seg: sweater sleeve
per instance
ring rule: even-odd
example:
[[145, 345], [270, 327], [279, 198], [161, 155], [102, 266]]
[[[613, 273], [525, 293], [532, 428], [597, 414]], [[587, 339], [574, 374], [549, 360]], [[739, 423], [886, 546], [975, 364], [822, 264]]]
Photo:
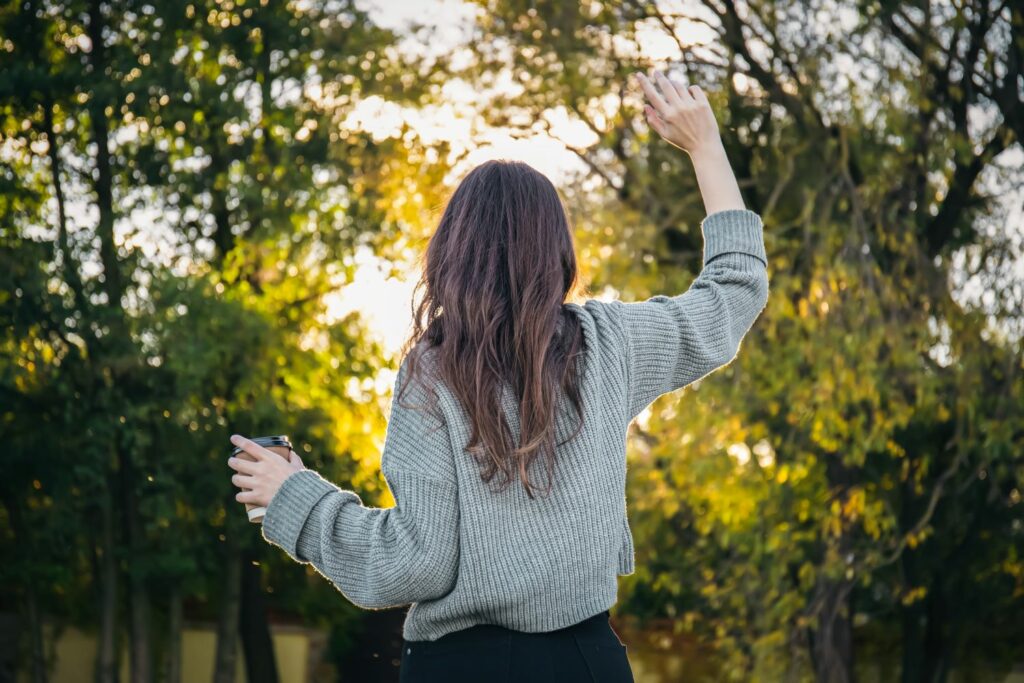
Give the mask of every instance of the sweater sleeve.
[[[397, 504], [390, 508], [365, 507], [357, 493], [340, 489], [311, 470], [302, 470], [289, 476], [269, 503], [262, 527], [263, 539], [284, 549], [297, 562], [311, 564], [352, 603], [365, 609], [383, 609], [441, 597], [455, 586], [459, 555], [459, 517], [457, 493], [447, 431], [441, 418], [429, 416], [419, 410], [401, 405], [393, 398], [382, 457], [382, 472]], [[420, 404], [412, 386], [402, 401]], [[404, 376], [404, 363], [396, 382], [395, 396]]]
[[686, 292], [673, 296], [657, 295], [641, 302], [606, 301], [607, 315], [600, 316], [606, 334], [611, 335], [625, 354], [626, 403], [630, 420], [659, 396], [686, 386], [730, 362], [737, 354], [741, 341], [767, 303], [769, 285], [762, 222], [758, 213], [745, 209], [729, 209], [710, 214], [700, 223], [704, 239], [703, 268]]

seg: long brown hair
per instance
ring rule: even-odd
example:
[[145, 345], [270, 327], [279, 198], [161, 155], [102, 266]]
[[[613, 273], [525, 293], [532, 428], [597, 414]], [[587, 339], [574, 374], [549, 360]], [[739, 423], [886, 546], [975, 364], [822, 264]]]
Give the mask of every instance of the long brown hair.
[[[548, 178], [524, 162], [492, 159], [474, 168], [454, 190], [426, 250], [422, 274], [413, 292], [425, 292], [418, 305], [413, 303], [413, 330], [403, 349], [403, 357], [411, 349], [432, 350], [431, 381], [442, 381], [460, 401], [472, 421], [472, 435], [466, 447], [478, 464], [485, 484], [501, 473], [500, 491], [507, 488], [516, 470], [531, 499], [535, 485], [527, 474], [536, 457], [544, 457], [549, 492], [553, 481], [559, 388], [568, 396], [579, 420], [570, 440], [581, 430], [583, 417], [579, 386], [583, 336], [579, 320], [563, 303], [577, 288], [577, 268], [571, 227], [560, 194]], [[510, 386], [519, 408], [520, 444], [516, 445], [501, 402], [502, 384]], [[408, 353], [408, 378], [417, 377], [418, 353]]]

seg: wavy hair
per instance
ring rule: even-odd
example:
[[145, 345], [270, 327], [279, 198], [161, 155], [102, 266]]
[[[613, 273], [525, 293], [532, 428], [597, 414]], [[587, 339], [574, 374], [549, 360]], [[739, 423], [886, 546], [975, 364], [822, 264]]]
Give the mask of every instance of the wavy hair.
[[[579, 383], [583, 336], [579, 320], [564, 303], [576, 291], [577, 269], [571, 226], [558, 191], [547, 177], [524, 162], [496, 159], [478, 165], [459, 184], [450, 197], [424, 254], [422, 273], [413, 293], [424, 292], [419, 304], [413, 304], [413, 328], [402, 355], [412, 348], [431, 352], [431, 379], [425, 383], [442, 381], [460, 401], [473, 425], [466, 451], [472, 453], [486, 484], [500, 474], [499, 491], [508, 488], [517, 472], [531, 500], [536, 486], [529, 474], [532, 463], [542, 457], [550, 492], [554, 475], [556, 435], [559, 390], [568, 397], [579, 421], [569, 441], [581, 431], [583, 419]], [[518, 407], [520, 434], [516, 445], [502, 405], [502, 388], [509, 387]], [[417, 353], [408, 353], [408, 377], [418, 378]]]

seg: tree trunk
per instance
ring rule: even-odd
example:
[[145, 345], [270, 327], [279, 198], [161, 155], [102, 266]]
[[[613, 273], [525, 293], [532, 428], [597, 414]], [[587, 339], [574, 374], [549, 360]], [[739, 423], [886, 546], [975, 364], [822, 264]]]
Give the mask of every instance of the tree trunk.
[[[36, 592], [33, 580], [30, 576], [25, 582], [25, 616], [27, 621], [30, 652], [30, 679], [32, 683], [47, 683], [47, 672], [44, 637]], [[25, 560], [31, 563], [33, 558], [37, 557], [34, 547], [33, 536], [28, 533], [21, 509], [16, 501], [4, 498], [3, 503], [8, 515], [16, 544], [24, 549]]]
[[44, 648], [42, 628], [35, 591], [33, 587], [28, 586], [26, 593], [26, 606], [30, 644], [30, 674], [32, 683], [46, 683], [47, 679], [46, 661]]
[[[942, 683], [947, 680], [951, 666], [951, 653], [953, 649], [948, 627], [949, 618], [941, 576], [930, 584], [925, 598], [902, 609], [902, 630], [903, 648], [901, 678], [902, 683]], [[905, 553], [906, 560], [903, 564], [905, 575], [912, 578], [916, 569], [916, 557], [914, 553]]]
[[221, 181], [226, 186], [228, 182], [227, 177], [227, 160], [221, 147], [220, 140], [215, 131], [206, 139], [205, 146], [209, 150], [210, 162], [208, 169], [208, 175], [210, 182], [208, 187], [211, 195], [211, 214], [214, 220], [215, 229], [213, 239], [216, 248], [215, 262], [221, 264], [225, 256], [234, 248], [236, 237], [232, 232], [231, 219], [231, 213], [227, 203], [227, 188], [220, 186]]
[[[817, 608], [816, 628], [810, 635], [811, 658], [816, 680], [820, 683], [851, 683], [855, 681], [853, 663], [852, 613], [849, 599], [853, 586], [852, 580], [822, 576], [817, 583], [814, 596], [814, 603]], [[851, 470], [835, 457], [829, 457], [826, 461], [827, 478], [831, 487], [838, 490], [837, 499], [842, 505], [846, 504], [849, 488], [855, 478]], [[852, 541], [845, 527], [831, 549], [839, 558], [846, 558], [851, 551]]]
[[817, 630], [811, 634], [811, 651], [816, 680], [820, 683], [854, 683], [852, 622], [848, 597], [853, 586], [849, 582], [823, 579], [818, 584], [816, 600], [820, 600], [822, 605], [817, 621]]
[[222, 603], [219, 617], [213, 683], [234, 683], [235, 679], [239, 631], [241, 583], [241, 552], [229, 535], [226, 543], [222, 590]]
[[78, 310], [85, 316], [87, 307], [77, 263], [71, 250], [68, 229], [64, 193], [61, 178], [61, 165], [58, 143], [53, 120], [53, 103], [47, 99], [44, 103], [44, 131], [47, 138], [53, 188], [57, 206], [57, 246], [59, 251], [64, 279], [73, 293]]
[[[96, 173], [94, 185], [98, 215], [97, 235], [99, 239], [104, 289], [108, 299], [107, 305], [114, 311], [119, 311], [123, 289], [116, 245], [114, 239], [113, 183], [110, 159], [108, 125], [106, 114], [107, 100], [94, 91], [90, 104], [90, 121], [96, 149]], [[116, 580], [117, 566], [113, 555], [114, 539], [114, 526], [113, 493], [104, 501], [103, 520], [104, 526], [102, 572], [103, 581], [101, 615], [101, 641], [97, 661], [97, 680], [101, 683], [117, 681], [119, 664], [116, 649], [116, 615], [117, 607]], [[103, 33], [105, 23], [101, 0], [92, 0], [89, 4], [87, 32], [91, 43], [89, 58], [93, 78], [100, 80], [106, 78], [106, 52]], [[135, 628], [139, 612], [146, 610], [146, 605], [136, 603], [136, 590], [134, 584], [131, 589], [132, 597], [132, 680], [136, 682], [137, 641], [139, 634]], [[121, 491], [125, 484], [122, 471]]]
[[[934, 544], [927, 542], [916, 548], [904, 550], [899, 559], [903, 583], [908, 587], [924, 586], [926, 590], [924, 597], [907, 605], [901, 605], [900, 615], [902, 624], [902, 654], [901, 683], [941, 683], [948, 678], [955, 646], [953, 633], [956, 619], [950, 612], [948, 598], [964, 592], [960, 577], [951, 586], [947, 573], [934, 569], [955, 562], [961, 557], [970, 557], [972, 550], [967, 544], [975, 535], [974, 522], [977, 518], [972, 517], [962, 540], [944, 553]], [[900, 520], [902, 529], [910, 529], [921, 513], [920, 506], [912, 503], [917, 500], [909, 482], [904, 485], [905, 501]]]
[[271, 129], [270, 113], [273, 108], [273, 97], [272, 93], [274, 79], [271, 69], [271, 56], [273, 48], [270, 42], [271, 33], [277, 28], [270, 24], [262, 23], [260, 35], [262, 43], [261, 49], [256, 58], [256, 79], [260, 86], [260, 126], [263, 132], [260, 140], [267, 165], [267, 172], [271, 173], [278, 164], [280, 156], [277, 149]]
[[258, 563], [258, 553], [251, 551], [243, 554], [241, 570], [242, 576], [242, 593], [239, 628], [241, 633], [248, 683], [278, 683], [278, 675], [262, 586], [262, 568]]
[[44, 638], [36, 593], [34, 588], [30, 583], [26, 591], [26, 602], [31, 651], [30, 653], [31, 663], [30, 670], [32, 683], [47, 683], [47, 671]]
[[152, 683], [151, 650], [149, 632], [149, 617], [150, 613], [149, 598], [144, 579], [132, 576], [131, 583], [131, 648], [130, 657], [131, 669], [130, 680], [134, 683]]
[[163, 676], [163, 683], [181, 683], [181, 665], [183, 618], [182, 591], [180, 583], [174, 582], [170, 590], [168, 608], [168, 633]]
[[99, 625], [95, 673], [95, 683], [118, 683], [118, 669], [116, 639], [117, 629], [117, 568], [114, 551], [115, 547], [114, 519], [111, 488], [109, 484], [101, 491], [99, 548], [94, 551], [94, 570], [99, 588], [98, 602], [99, 612]]
[[951, 650], [948, 635], [949, 617], [947, 613], [943, 583], [943, 579], [940, 575], [933, 583], [926, 601], [927, 617], [927, 623], [924, 636], [924, 648], [927, 664], [924, 678], [921, 683], [943, 683], [948, 679], [951, 659]]
[[[90, 108], [90, 117], [94, 141], [97, 145], [96, 158], [96, 176], [94, 185], [98, 215], [97, 235], [100, 242], [100, 256], [103, 267], [104, 289], [108, 297], [108, 305], [115, 309], [120, 309], [123, 287], [114, 235], [114, 216], [112, 191], [113, 183], [110, 159], [108, 125], [105, 110], [108, 102], [94, 91]], [[106, 53], [103, 37], [104, 19], [100, 0], [92, 0], [89, 7], [88, 33], [91, 43], [90, 60], [94, 78], [105, 79]]]
[[133, 560], [146, 556], [142, 527], [134, 487], [136, 478], [131, 456], [119, 446], [116, 448], [120, 476], [119, 480], [124, 527], [127, 533], [127, 543], [129, 562], [128, 571], [130, 599], [130, 679], [131, 683], [152, 683], [151, 645], [150, 638], [150, 601], [147, 584], [147, 577], [139, 572], [132, 564]]
[[923, 669], [923, 654], [921, 632], [921, 622], [923, 616], [917, 604], [902, 609], [902, 654], [901, 677], [902, 683], [916, 683], [921, 680]]

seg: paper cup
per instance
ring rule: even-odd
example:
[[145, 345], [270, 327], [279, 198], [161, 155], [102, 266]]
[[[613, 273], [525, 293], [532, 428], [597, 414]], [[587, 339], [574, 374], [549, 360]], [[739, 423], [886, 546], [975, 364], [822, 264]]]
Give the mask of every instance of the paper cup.
[[[251, 441], [279, 455], [289, 461], [292, 445], [287, 436], [278, 435], [249, 438]], [[245, 505], [249, 521], [253, 523], [262, 523], [267, 507], [246, 503]], [[252, 461], [256, 459], [238, 447], [232, 451], [232, 456]]]

